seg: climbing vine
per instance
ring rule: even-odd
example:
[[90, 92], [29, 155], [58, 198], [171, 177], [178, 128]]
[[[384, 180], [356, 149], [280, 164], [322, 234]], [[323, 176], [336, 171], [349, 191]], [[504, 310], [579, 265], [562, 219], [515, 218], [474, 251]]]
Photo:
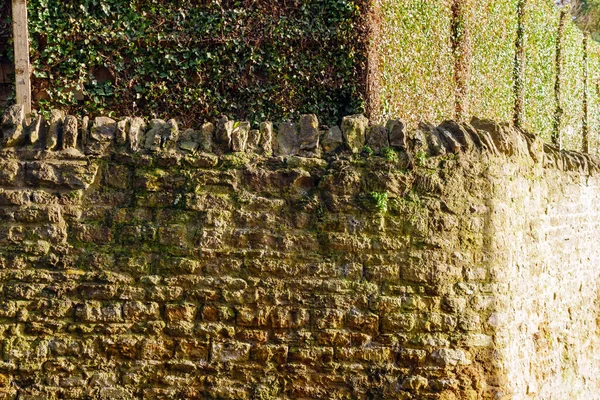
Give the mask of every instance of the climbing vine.
[[214, 0], [199, 2], [156, 0], [30, 0], [28, 4], [32, 54], [34, 97], [39, 108], [62, 107], [73, 113], [88, 114], [113, 113], [118, 115], [143, 114], [149, 117], [177, 116], [188, 124], [225, 113], [231, 117], [257, 120], [290, 118], [302, 113], [314, 112], [327, 121], [337, 121], [343, 115], [362, 111], [364, 99], [365, 44], [368, 36], [365, 18], [368, 0], [292, 0], [284, 2], [272, 0]]

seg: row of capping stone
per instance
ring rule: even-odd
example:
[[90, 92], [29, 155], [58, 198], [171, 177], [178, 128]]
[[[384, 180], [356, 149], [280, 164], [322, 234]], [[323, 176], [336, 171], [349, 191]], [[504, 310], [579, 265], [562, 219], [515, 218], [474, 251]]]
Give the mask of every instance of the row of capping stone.
[[400, 120], [391, 120], [385, 125], [370, 125], [368, 119], [362, 115], [344, 116], [340, 127], [320, 126], [315, 114], [302, 115], [298, 123], [280, 122], [275, 134], [272, 122], [261, 122], [259, 129], [251, 129], [251, 123], [231, 121], [225, 116], [218, 119], [215, 124], [206, 121], [199, 130], [187, 129], [181, 132], [175, 119], [167, 120], [153, 119], [148, 123], [141, 117], [128, 117], [118, 120], [106, 117], [96, 117], [92, 122], [85, 116], [82, 121], [59, 110], [52, 110], [48, 122], [40, 115], [33, 115], [26, 119], [23, 105], [14, 105], [6, 109], [2, 118], [2, 148], [28, 148], [40, 151], [58, 151], [89, 156], [100, 156], [114, 150], [158, 154], [162, 152], [181, 152], [191, 154], [199, 152], [220, 155], [232, 152], [245, 152], [265, 155], [316, 157], [342, 152], [360, 153], [367, 145], [375, 154], [380, 155], [388, 148], [417, 154], [421, 152], [429, 156], [461, 153], [476, 150], [511, 156], [529, 157], [535, 162], [542, 162], [545, 167], [553, 167], [564, 170], [594, 173], [600, 170], [600, 160], [589, 154], [561, 150], [544, 142], [538, 137], [506, 124], [498, 124], [488, 120], [472, 119], [470, 123], [444, 122], [438, 126], [422, 124], [415, 130], [407, 130]]

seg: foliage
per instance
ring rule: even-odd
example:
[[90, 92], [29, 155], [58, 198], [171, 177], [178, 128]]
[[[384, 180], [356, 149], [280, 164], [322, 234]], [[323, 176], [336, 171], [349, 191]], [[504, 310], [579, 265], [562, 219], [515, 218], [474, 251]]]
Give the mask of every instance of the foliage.
[[388, 210], [388, 196], [387, 192], [378, 192], [374, 191], [370, 193], [371, 198], [378, 210], [382, 213], [386, 213]]
[[454, 58], [452, 50], [451, 23], [452, 23], [451, 0], [407, 0], [399, 1], [387, 0], [382, 2], [381, 12], [382, 16], [382, 36], [377, 50], [381, 56], [380, 69], [381, 89], [380, 96], [383, 119], [398, 118], [411, 125], [423, 120], [437, 122], [453, 116], [455, 96], [454, 69]]
[[336, 122], [344, 115], [361, 112], [364, 100], [363, 73], [366, 63], [366, 11], [370, 3], [366, 0], [293, 0], [285, 2], [271, 0], [217, 1], [196, 2], [157, 0], [30, 0], [28, 4], [36, 95], [39, 107], [60, 106], [73, 113], [96, 114], [112, 111], [124, 115], [136, 114], [157, 117], [177, 116], [186, 123], [226, 113], [231, 117], [253, 121], [290, 118], [302, 113], [316, 113], [326, 122]]
[[417, 151], [415, 155], [416, 164], [421, 167], [423, 167], [427, 158], [427, 154], [422, 150], [421, 149]]
[[510, 121], [513, 115], [515, 103], [514, 88], [514, 63], [516, 49], [515, 45], [518, 24], [517, 11], [517, 0], [478, 0], [470, 2], [468, 21], [471, 38], [471, 65], [468, 83], [468, 91], [467, 100], [469, 115], [474, 116], [494, 119], [498, 121]]
[[383, 157], [389, 162], [397, 162], [399, 158], [398, 159], [398, 154], [391, 148], [389, 147], [387, 147], [383, 149]]
[[362, 147], [362, 153], [368, 157], [369, 157], [373, 156], [374, 152], [374, 151], [370, 146], [366, 145]]
[[555, 6], [553, 0], [530, 0], [525, 17], [525, 55], [526, 59], [525, 68], [525, 100], [524, 105], [525, 119], [525, 127], [532, 132], [536, 133], [546, 140], [550, 141], [554, 123], [554, 116], [556, 108], [555, 93], [555, 87], [556, 67], [555, 63], [559, 18], [559, 11]]
[[560, 105], [563, 111], [559, 130], [563, 145], [566, 149], [577, 150], [581, 150], [582, 146], [583, 99], [584, 95], [583, 52], [583, 34], [575, 25], [570, 23], [565, 25], [565, 32], [561, 42], [562, 48], [562, 54], [561, 67], [562, 71], [561, 82]]

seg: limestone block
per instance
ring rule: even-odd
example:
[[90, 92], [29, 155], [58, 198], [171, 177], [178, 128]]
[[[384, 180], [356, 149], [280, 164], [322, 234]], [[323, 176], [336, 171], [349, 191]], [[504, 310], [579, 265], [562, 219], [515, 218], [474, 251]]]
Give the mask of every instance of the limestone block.
[[390, 146], [399, 149], [404, 150], [408, 150], [407, 141], [407, 136], [405, 132], [405, 127], [403, 123], [399, 120], [391, 120], [387, 122], [386, 127], [388, 129]]
[[344, 140], [352, 153], [357, 153], [361, 152], [366, 140], [365, 136], [369, 120], [363, 115], [355, 115], [349, 116], [343, 118], [341, 127]]
[[248, 132], [248, 139], [246, 145], [246, 151], [250, 153], [260, 153], [260, 149], [261, 131], [258, 129], [253, 129]]
[[166, 124], [162, 133], [161, 138], [161, 147], [166, 151], [173, 152], [176, 148], [180, 133], [178, 124], [175, 119], [170, 119]]
[[79, 131], [78, 130], [78, 122], [76, 117], [72, 116], [66, 116], [64, 120], [63, 131], [62, 149], [64, 150], [69, 149], [73, 149], [77, 147], [77, 140]]
[[229, 121], [226, 116], [222, 116], [217, 122], [216, 127], [214, 140], [213, 145], [213, 150], [219, 155], [224, 154], [231, 151], [232, 137], [234, 126], [234, 121]]
[[186, 152], [193, 153], [197, 151], [199, 147], [199, 143], [200, 139], [199, 136], [199, 132], [192, 129], [186, 129], [181, 135], [179, 139], [178, 145], [179, 149]]
[[384, 149], [390, 147], [389, 142], [387, 129], [381, 125], [375, 125], [367, 128], [367, 143], [376, 154], [381, 154]]
[[299, 135], [299, 140], [300, 150], [309, 151], [314, 151], [318, 147], [319, 137], [319, 128], [317, 116], [313, 114], [307, 115], [301, 115], [299, 125], [300, 130]]
[[203, 152], [209, 153], [213, 151], [213, 141], [215, 132], [215, 128], [213, 124], [209, 122], [202, 124], [201, 130], [199, 136], [199, 150]]
[[333, 126], [325, 132], [321, 141], [321, 145], [323, 149], [326, 153], [332, 153], [338, 150], [343, 144], [343, 135], [341, 129], [337, 126]]
[[274, 138], [273, 133], [273, 124], [270, 122], [262, 122], [260, 125], [260, 137], [259, 146], [262, 150], [263, 154], [268, 157], [273, 154], [273, 142]]
[[300, 148], [298, 140], [298, 129], [296, 124], [289, 122], [284, 122], [279, 125], [276, 142], [276, 155], [281, 156], [295, 155], [299, 153]]
[[232, 132], [232, 150], [235, 152], [245, 152], [248, 139], [248, 135], [250, 130], [251, 125], [248, 121], [239, 122], [234, 124], [234, 128]]
[[48, 131], [46, 133], [46, 142], [45, 142], [47, 150], [54, 150], [58, 147], [59, 139], [63, 127], [63, 123], [65, 116], [64, 112], [57, 110], [52, 110], [50, 118]]
[[127, 132], [127, 141], [129, 145], [129, 150], [133, 152], [139, 151], [144, 145], [145, 133], [147, 127], [145, 122], [143, 118], [136, 117], [131, 119], [129, 123], [129, 128]]
[[23, 127], [24, 115], [24, 105], [14, 105], [7, 108], [4, 112], [2, 119], [2, 145], [6, 147], [12, 147], [24, 144], [26, 140], [25, 131]]

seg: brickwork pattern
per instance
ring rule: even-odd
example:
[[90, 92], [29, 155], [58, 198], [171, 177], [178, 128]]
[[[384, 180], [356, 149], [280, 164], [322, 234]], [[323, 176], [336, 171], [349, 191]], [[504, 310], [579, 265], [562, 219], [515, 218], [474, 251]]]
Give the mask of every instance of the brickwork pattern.
[[[508, 311], [519, 308], [520, 294], [503, 285], [503, 265], [513, 265], [495, 253], [509, 246], [496, 238], [504, 217], [494, 198], [511, 199], [501, 187], [512, 166], [541, 184], [541, 177], [589, 176], [597, 172], [599, 163], [585, 154], [559, 152], [529, 134], [487, 121], [474, 120], [471, 124], [447, 123], [406, 131], [400, 121], [371, 127], [363, 116], [348, 116], [340, 128], [320, 126], [315, 116], [306, 115], [297, 123], [263, 124], [256, 130], [246, 123], [225, 120], [180, 132], [176, 122], [99, 118], [91, 123], [54, 112], [50, 120], [23, 121], [20, 107], [12, 107], [3, 118], [3, 147], [0, 151], [0, 319], [1, 342], [0, 393], [4, 398], [199, 399], [459, 399], [508, 398], [523, 389], [508, 378], [521, 367], [509, 364], [518, 342], [500, 340], [518, 329]], [[577, 352], [577, 359], [593, 368], [595, 361]], [[585, 263], [588, 248], [571, 257]], [[527, 356], [535, 362], [539, 353], [537, 349]], [[496, 322], [507, 314], [507, 324]], [[599, 271], [590, 267], [590, 279]], [[588, 391], [596, 378], [589, 376]]]

